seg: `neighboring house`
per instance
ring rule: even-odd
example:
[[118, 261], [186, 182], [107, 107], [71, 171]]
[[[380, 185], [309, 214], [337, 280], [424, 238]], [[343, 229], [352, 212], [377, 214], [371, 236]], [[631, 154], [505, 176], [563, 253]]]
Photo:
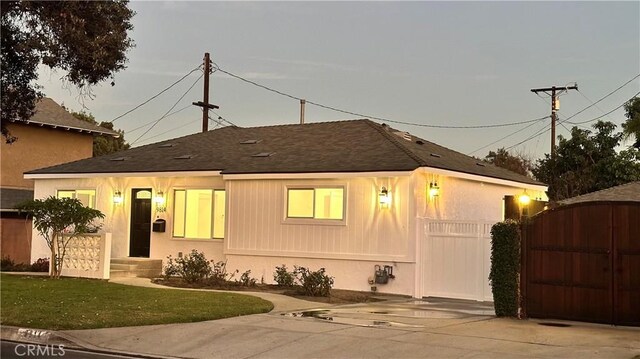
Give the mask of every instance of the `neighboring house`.
[[[370, 291], [375, 265], [389, 266], [395, 276], [389, 283], [376, 285], [378, 291], [411, 295], [443, 295], [464, 298], [491, 299], [487, 281], [489, 253], [487, 236], [492, 224], [504, 218], [504, 196], [517, 196], [526, 192], [531, 197], [545, 199], [546, 186], [529, 178], [489, 164], [370, 120], [346, 121], [246, 128], [228, 127], [139, 147], [118, 153], [28, 172], [24, 177], [36, 181], [35, 197], [40, 198], [72, 190], [95, 194], [96, 207], [106, 214], [103, 229], [112, 234], [112, 257], [146, 257], [158, 259], [187, 253], [193, 249], [204, 252], [208, 259], [227, 260], [230, 269], [251, 270], [251, 276], [271, 283], [275, 266], [285, 264], [291, 269], [295, 265], [326, 269], [335, 279], [335, 287]], [[32, 259], [41, 256], [47, 251], [44, 241], [33, 242]], [[156, 219], [166, 220], [166, 230], [151, 232], [151, 222]], [[445, 270], [430, 265], [441, 262]]]
[[[50, 98], [44, 98], [36, 104], [36, 113], [28, 120], [15, 120], [5, 125], [13, 137], [18, 137], [14, 143], [8, 144], [2, 139], [0, 147], [1, 176], [0, 185], [1, 210], [0, 215], [1, 253], [3, 257], [9, 256], [18, 263], [30, 263], [31, 253], [31, 222], [15, 209], [17, 204], [33, 198], [34, 180], [25, 179], [23, 173], [35, 169], [92, 157], [93, 135], [104, 134], [118, 136], [115, 132], [77, 119]], [[42, 257], [49, 257], [43, 253]]]

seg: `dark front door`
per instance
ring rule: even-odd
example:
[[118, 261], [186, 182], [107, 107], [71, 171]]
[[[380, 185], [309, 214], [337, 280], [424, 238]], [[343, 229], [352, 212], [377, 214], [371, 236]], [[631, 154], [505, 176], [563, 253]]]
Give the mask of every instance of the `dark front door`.
[[130, 251], [129, 255], [132, 257], [149, 257], [150, 249], [151, 215], [152, 192], [151, 189], [132, 189], [130, 240]]

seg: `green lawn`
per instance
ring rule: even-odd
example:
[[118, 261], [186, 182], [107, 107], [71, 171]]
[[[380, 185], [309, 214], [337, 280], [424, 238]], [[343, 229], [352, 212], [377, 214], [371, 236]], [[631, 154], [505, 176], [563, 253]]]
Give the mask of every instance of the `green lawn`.
[[3, 325], [9, 325], [52, 330], [100, 328], [202, 321], [251, 314], [269, 312], [273, 307], [272, 303], [259, 298], [245, 295], [235, 294], [135, 287], [111, 283], [105, 281], [71, 278], [53, 280], [46, 277], [28, 277], [0, 274], [1, 296], [0, 318]]

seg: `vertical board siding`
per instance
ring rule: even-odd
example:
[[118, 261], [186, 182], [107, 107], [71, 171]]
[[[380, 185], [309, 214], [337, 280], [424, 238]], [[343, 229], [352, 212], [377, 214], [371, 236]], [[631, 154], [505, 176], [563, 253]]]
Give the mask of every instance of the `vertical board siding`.
[[[409, 213], [409, 178], [394, 179], [392, 208], [379, 208], [378, 200], [379, 178], [352, 178], [339, 180], [246, 180], [230, 181], [227, 187], [229, 192], [227, 196], [233, 209], [229, 223], [229, 236], [226, 240], [226, 251], [234, 254], [289, 255], [333, 258], [331, 257], [376, 258], [394, 260], [410, 260], [412, 256], [409, 250], [413, 245], [411, 232], [413, 221]], [[345, 208], [346, 224], [340, 225], [314, 224], [294, 224], [286, 222], [286, 186], [345, 186], [346, 201]]]
[[422, 292], [424, 296], [431, 296], [488, 301], [492, 301], [492, 294], [488, 279], [490, 268], [490, 261], [491, 243], [490, 230], [493, 223], [472, 221], [446, 221], [422, 219], [424, 231], [422, 241]]

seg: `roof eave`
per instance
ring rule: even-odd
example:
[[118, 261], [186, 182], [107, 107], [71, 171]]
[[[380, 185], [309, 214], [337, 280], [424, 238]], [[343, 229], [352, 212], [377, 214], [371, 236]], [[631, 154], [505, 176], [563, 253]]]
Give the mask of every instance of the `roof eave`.
[[106, 135], [111, 136], [118, 139], [121, 135], [116, 132], [105, 129], [104, 131], [100, 130], [94, 130], [90, 129], [71, 126], [56, 125], [37, 121], [29, 120], [14, 120], [10, 122], [14, 123], [33, 124], [37, 125], [41, 127], [48, 127], [54, 129], [59, 129], [67, 131], [71, 131], [74, 130], [80, 133], [86, 132], [87, 134], [98, 135]]

